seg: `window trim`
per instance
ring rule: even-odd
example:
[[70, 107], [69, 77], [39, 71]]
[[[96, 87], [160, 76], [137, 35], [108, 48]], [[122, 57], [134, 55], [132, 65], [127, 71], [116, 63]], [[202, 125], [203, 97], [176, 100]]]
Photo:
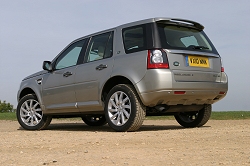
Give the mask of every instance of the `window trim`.
[[[113, 56], [114, 50], [113, 41], [114, 43], [114, 31], [111, 31], [110, 35], [106, 44], [105, 49], [104, 58], [103, 59], [111, 58]], [[112, 54], [111, 55], [107, 57], [105, 56], [106, 54], [107, 46], [109, 43], [112, 38], [112, 42], [111, 40], [112, 44], [111, 42], [112, 46]]]

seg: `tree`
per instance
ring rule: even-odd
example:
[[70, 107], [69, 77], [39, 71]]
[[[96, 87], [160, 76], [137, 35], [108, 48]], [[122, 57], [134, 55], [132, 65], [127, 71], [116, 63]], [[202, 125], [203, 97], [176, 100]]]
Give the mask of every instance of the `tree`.
[[3, 103], [0, 99], [0, 113], [6, 112], [10, 112], [13, 111], [13, 105], [9, 104], [11, 103], [6, 103], [6, 101], [3, 101]]

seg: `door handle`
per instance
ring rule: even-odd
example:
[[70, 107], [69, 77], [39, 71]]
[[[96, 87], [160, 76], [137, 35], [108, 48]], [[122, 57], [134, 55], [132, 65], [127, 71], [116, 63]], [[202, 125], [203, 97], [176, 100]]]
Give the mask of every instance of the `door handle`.
[[63, 75], [63, 77], [69, 77], [70, 76], [74, 74], [71, 72], [65, 72]]
[[100, 64], [102, 65], [97, 66], [96, 69], [97, 70], [102, 70], [108, 67], [108, 65]]

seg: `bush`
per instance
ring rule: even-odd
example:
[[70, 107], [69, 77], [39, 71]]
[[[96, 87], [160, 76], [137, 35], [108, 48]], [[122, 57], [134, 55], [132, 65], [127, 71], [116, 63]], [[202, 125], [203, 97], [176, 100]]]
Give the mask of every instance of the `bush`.
[[9, 104], [11, 103], [6, 103], [6, 101], [3, 101], [3, 103], [0, 99], [0, 113], [7, 112], [13, 112], [13, 105]]

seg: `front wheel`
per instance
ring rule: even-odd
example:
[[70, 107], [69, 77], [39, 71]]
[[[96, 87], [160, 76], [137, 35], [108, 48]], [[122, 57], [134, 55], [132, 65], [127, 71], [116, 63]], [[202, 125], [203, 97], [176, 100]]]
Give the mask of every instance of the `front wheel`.
[[207, 123], [210, 117], [212, 109], [212, 106], [210, 105], [204, 105], [204, 108], [199, 111], [193, 112], [180, 112], [179, 114], [175, 115], [175, 118], [178, 123], [184, 127], [189, 128], [196, 127], [200, 127]]
[[110, 127], [114, 129], [116, 131], [134, 131], [138, 130], [141, 126], [145, 117], [145, 107], [140, 101], [140, 100], [135, 91], [131, 85], [123, 84], [119, 84], [112, 88], [110, 92], [108, 94], [105, 101], [105, 113], [106, 119]]
[[37, 98], [34, 94], [30, 94], [25, 96], [19, 101], [17, 108], [16, 115], [17, 115], [17, 119], [19, 123], [24, 129], [29, 130], [38, 130], [45, 129], [50, 123], [53, 117], [44, 115], [39, 102]]

